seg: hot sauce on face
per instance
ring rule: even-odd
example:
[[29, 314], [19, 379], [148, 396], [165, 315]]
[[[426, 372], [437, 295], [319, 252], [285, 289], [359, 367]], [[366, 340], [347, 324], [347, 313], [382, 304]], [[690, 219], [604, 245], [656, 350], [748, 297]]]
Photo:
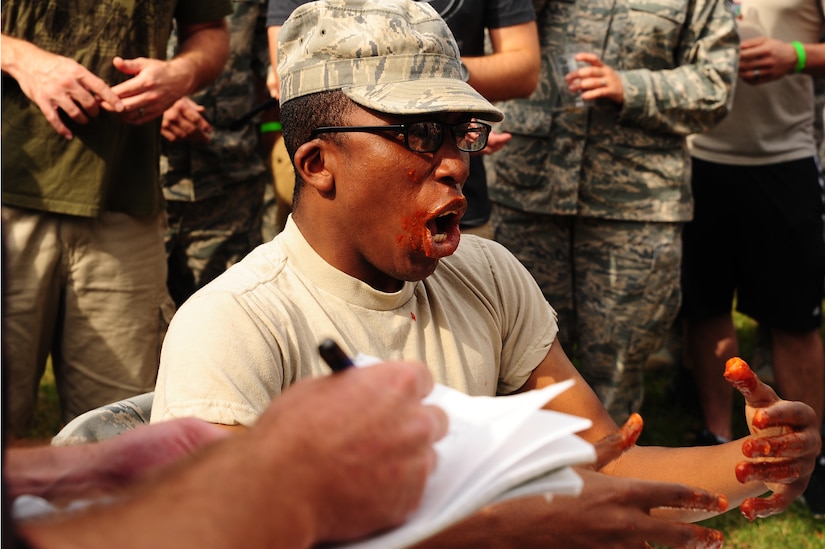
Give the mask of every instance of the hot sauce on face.
[[403, 228], [404, 232], [398, 235], [397, 240], [399, 245], [404, 246], [405, 240], [409, 240], [410, 246], [415, 250], [424, 252], [428, 256], [431, 251], [431, 245], [430, 240], [427, 236], [426, 217], [428, 213], [419, 211], [403, 220]]

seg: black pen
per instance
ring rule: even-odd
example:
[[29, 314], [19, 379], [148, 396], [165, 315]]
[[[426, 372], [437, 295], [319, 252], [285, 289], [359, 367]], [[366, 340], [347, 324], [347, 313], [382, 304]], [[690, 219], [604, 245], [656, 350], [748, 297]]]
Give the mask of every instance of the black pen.
[[340, 372], [350, 367], [354, 366], [354, 362], [340, 347], [334, 340], [327, 338], [319, 345], [319, 353], [324, 360], [334, 372]]

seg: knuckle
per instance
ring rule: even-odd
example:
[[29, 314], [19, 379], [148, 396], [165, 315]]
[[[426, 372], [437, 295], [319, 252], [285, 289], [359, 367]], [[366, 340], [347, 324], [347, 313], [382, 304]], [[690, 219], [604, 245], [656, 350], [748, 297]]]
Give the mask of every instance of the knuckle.
[[405, 394], [415, 394], [419, 381], [419, 376], [415, 368], [411, 364], [403, 363], [398, 363], [394, 365], [392, 378], [399, 391]]

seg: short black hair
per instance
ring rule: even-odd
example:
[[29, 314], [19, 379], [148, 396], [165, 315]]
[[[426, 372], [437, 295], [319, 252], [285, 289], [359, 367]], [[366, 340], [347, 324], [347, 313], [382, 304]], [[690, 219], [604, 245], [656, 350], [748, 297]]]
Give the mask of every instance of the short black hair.
[[[280, 114], [284, 143], [290, 159], [294, 167], [294, 155], [299, 147], [310, 140], [310, 135], [315, 128], [323, 126], [340, 126], [346, 124], [346, 116], [356, 105], [339, 89], [314, 93], [292, 99], [281, 105]], [[297, 202], [303, 182], [296, 170], [295, 177], [295, 187], [293, 199], [293, 209]], [[339, 139], [341, 134], [324, 134], [323, 138], [328, 138], [334, 140]]]

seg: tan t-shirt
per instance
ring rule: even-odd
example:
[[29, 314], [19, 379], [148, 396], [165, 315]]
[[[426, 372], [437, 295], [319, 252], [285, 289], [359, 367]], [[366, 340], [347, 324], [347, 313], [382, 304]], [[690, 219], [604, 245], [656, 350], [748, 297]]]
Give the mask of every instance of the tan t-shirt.
[[276, 395], [300, 378], [326, 374], [330, 371], [318, 355], [318, 343], [330, 336], [353, 356], [360, 352], [384, 359], [412, 359], [427, 363], [436, 381], [471, 395], [509, 394], [523, 385], [533, 370], [546, 355], [557, 334], [556, 315], [525, 268], [500, 244], [465, 234], [455, 255], [442, 260], [433, 275], [423, 281], [406, 283], [398, 293], [383, 293], [332, 267], [313, 251], [290, 218], [284, 231], [272, 241], [261, 246], [191, 298], [174, 317], [164, 343], [151, 422], [191, 415], [214, 423], [250, 425]]

